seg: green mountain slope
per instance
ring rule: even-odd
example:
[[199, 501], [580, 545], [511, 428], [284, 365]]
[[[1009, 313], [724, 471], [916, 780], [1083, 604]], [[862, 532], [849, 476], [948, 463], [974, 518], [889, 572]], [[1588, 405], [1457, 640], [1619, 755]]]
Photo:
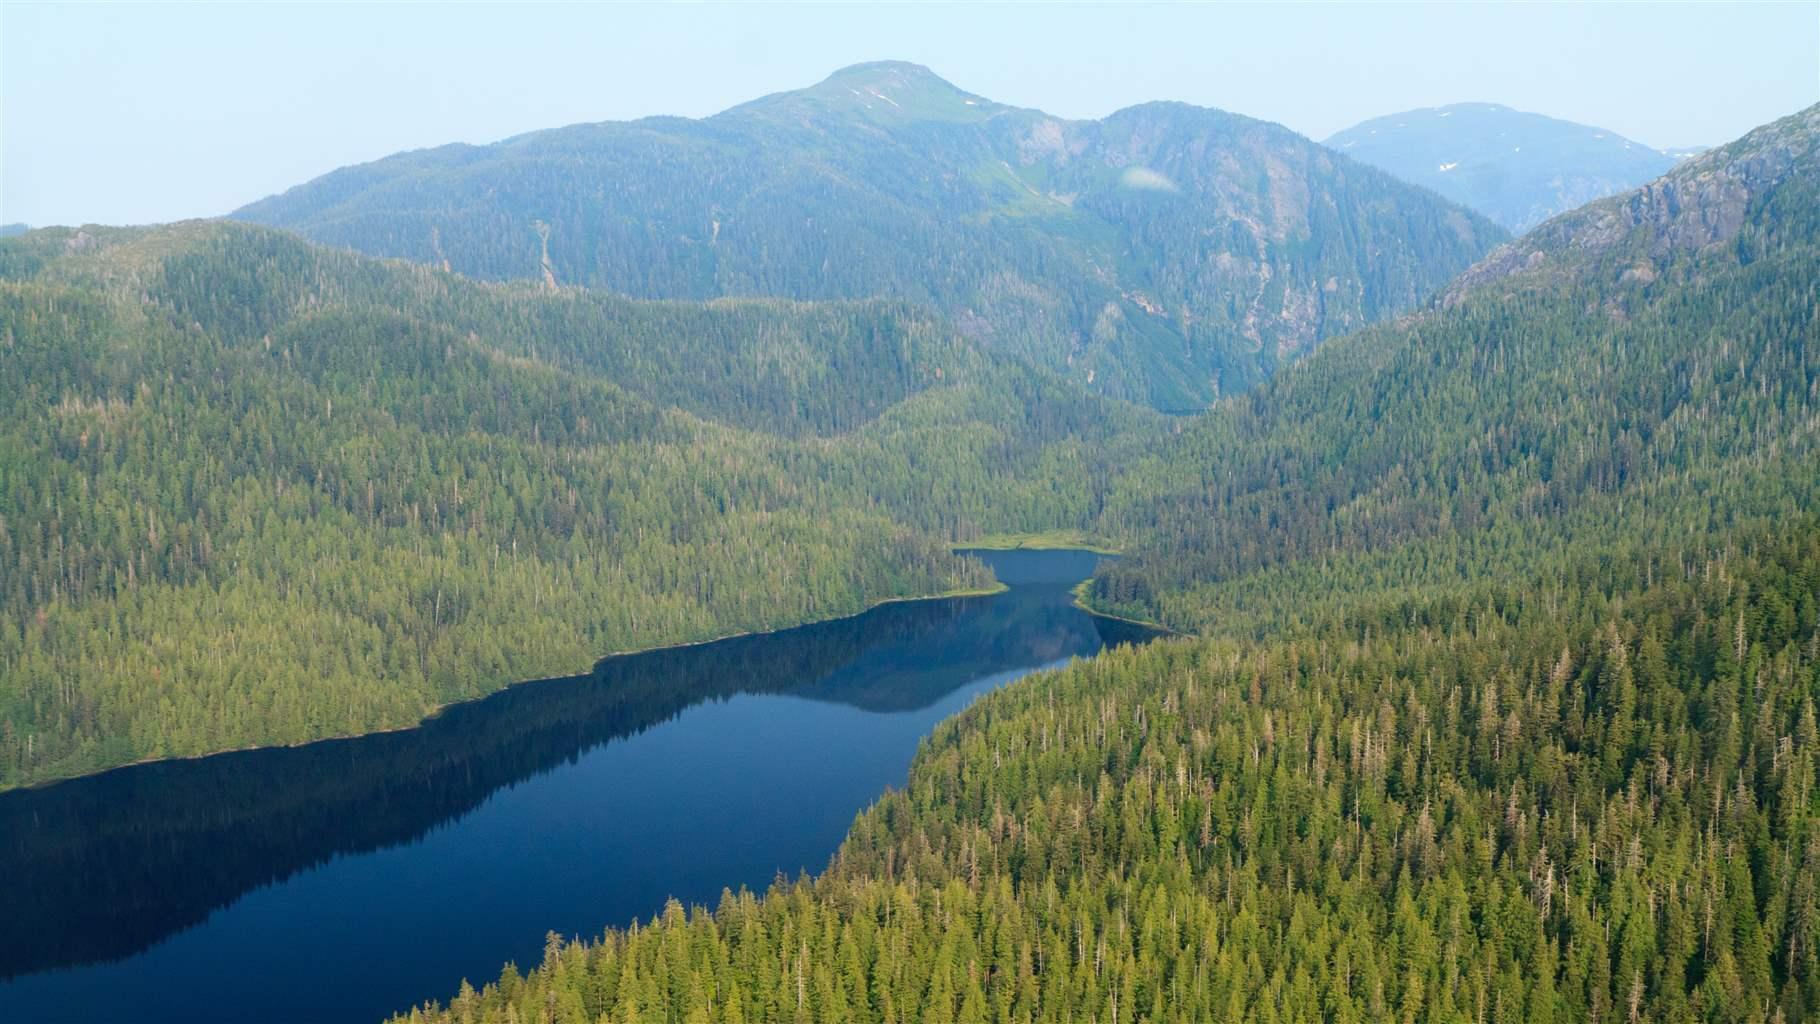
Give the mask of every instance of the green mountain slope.
[[688, 306], [470, 282], [441, 272], [316, 248], [282, 232], [224, 222], [142, 230], [42, 230], [0, 244], [0, 786], [128, 762], [411, 725], [432, 707], [526, 678], [579, 670], [602, 654], [847, 614], [879, 600], [989, 585], [985, 570], [946, 551], [945, 540], [992, 530], [1080, 528], [1092, 522], [1122, 436], [1153, 431], [1155, 415], [1092, 398], [1055, 379], [978, 352], [928, 315], [877, 301], [812, 307], [769, 301]]
[[888, 62], [851, 67], [808, 89], [769, 96], [699, 121], [675, 118], [570, 126], [480, 146], [446, 146], [343, 169], [237, 211], [238, 218], [294, 229], [319, 242], [441, 266], [473, 276], [598, 287], [646, 298], [769, 296], [800, 299], [899, 298], [941, 310], [966, 334], [992, 351], [1022, 356], [1102, 393], [1170, 409], [1197, 409], [1215, 394], [1240, 390], [1324, 338], [1409, 309], [1503, 237], [1491, 224], [1271, 124], [1179, 104], [1145, 104], [1094, 122], [1072, 122], [974, 97], [915, 65]]
[[1205, 416], [1124, 482], [1109, 532], [1137, 537], [1137, 556], [1109, 569], [1096, 586], [1096, 600], [1184, 627], [1273, 628], [1307, 617], [1321, 602], [1533, 572], [1591, 547], [1670, 542], [1742, 520], [1773, 520], [1813, 506], [1820, 488], [1820, 283], [1820, 108], [1810, 108], [1682, 165], [1647, 188], [1567, 214], [1498, 251], [1462, 277], [1436, 310], [1337, 341], [1256, 393]]
[[1364, 121], [1325, 140], [1325, 145], [1472, 209], [1518, 234], [1555, 215], [1605, 197], [1637, 187], [1668, 171], [1679, 157], [1623, 138], [1612, 132], [1492, 104], [1464, 103], [1408, 111]]

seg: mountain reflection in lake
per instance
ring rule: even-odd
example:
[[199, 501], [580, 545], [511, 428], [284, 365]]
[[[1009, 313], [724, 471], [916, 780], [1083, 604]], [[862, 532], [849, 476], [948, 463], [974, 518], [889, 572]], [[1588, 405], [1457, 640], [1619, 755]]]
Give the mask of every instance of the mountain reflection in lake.
[[1013, 589], [998, 596], [890, 604], [853, 618], [774, 633], [602, 661], [591, 674], [527, 684], [448, 711], [415, 730], [131, 768], [0, 798], [0, 979], [0, 1021], [374, 1020], [426, 998], [450, 996], [461, 979], [491, 980], [506, 959], [536, 964], [547, 931], [586, 935], [657, 913], [667, 897], [711, 905], [724, 887], [763, 889], [777, 874], [822, 868], [856, 813], [904, 776], [920, 736], [981, 693], [1032, 669], [1150, 636], [1143, 628], [1091, 616], [1072, 606], [1068, 586], [1092, 572], [1093, 556], [1071, 551], [984, 554]]

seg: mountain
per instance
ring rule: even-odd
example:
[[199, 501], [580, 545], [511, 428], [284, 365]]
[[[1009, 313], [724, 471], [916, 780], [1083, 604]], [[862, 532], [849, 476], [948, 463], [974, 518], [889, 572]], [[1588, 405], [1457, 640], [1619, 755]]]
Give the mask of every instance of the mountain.
[[1127, 440], [1161, 433], [1156, 414], [1090, 396], [1051, 375], [980, 350], [940, 318], [902, 303], [650, 302], [526, 283], [482, 284], [428, 268], [314, 247], [290, 234], [226, 221], [144, 229], [46, 229], [0, 242], [0, 787], [133, 762], [409, 726], [436, 707], [527, 679], [576, 671], [605, 654], [856, 613], [879, 600], [991, 586], [990, 573], [946, 544], [983, 533], [1088, 526], [1113, 465], [1136, 453]]
[[1467, 103], [1406, 111], [1362, 122], [1327, 139], [1325, 145], [1471, 208], [1517, 234], [1555, 215], [1604, 197], [1636, 187], [1660, 175], [1682, 158], [1627, 140], [1613, 132], [1487, 103]]
[[1476, 290], [1550, 284], [1563, 277], [1613, 284], [1650, 283], [1691, 261], [1712, 256], [1724, 264], [1729, 256], [1748, 261], [1779, 249], [1809, 245], [1816, 235], [1813, 162], [1820, 153], [1820, 120], [1811, 108], [1764, 127], [1731, 144], [1708, 149], [1677, 164], [1671, 172], [1641, 188], [1578, 208], [1499, 248], [1448, 287], [1444, 300], [1451, 303]]
[[0, 238], [8, 237], [25, 233], [30, 230], [30, 226], [22, 223], [10, 223], [6, 224], [0, 224]]
[[650, 920], [573, 942], [551, 933], [541, 964], [394, 1017], [401, 1024], [550, 1019], [780, 1020], [1794, 1021], [1820, 1007], [1820, 814], [1820, 517], [1820, 162], [1814, 159], [1817, 106], [1680, 166], [1649, 187], [1566, 216], [1514, 244], [1431, 309], [1333, 341], [1249, 394], [1227, 399], [1130, 466], [1107, 513], [1131, 553], [1101, 570], [1088, 597], [1200, 631], [1032, 676], [984, 696], [924, 741], [906, 784], [859, 817], [824, 872], [692, 909], [673, 901]]
[[1130, 539], [1131, 555], [1103, 571], [1094, 593], [1103, 606], [1189, 628], [1276, 630], [1367, 594], [1383, 599], [1558, 569], [1575, 555], [1695, 541], [1723, 524], [1772, 523], [1820, 503], [1820, 247], [1820, 115], [1817, 105], [1677, 166], [1649, 185], [1563, 215], [1493, 252], [1423, 313], [1337, 340], [1242, 400], [1224, 403], [1132, 468], [1100, 533]]
[[768, 96], [698, 121], [671, 117], [569, 126], [480, 146], [450, 145], [342, 169], [235, 212], [239, 219], [293, 229], [318, 242], [439, 266], [479, 278], [597, 287], [645, 298], [776, 297], [819, 300], [887, 296], [933, 307], [984, 348], [1029, 359], [1100, 393], [1172, 410], [1198, 409], [1218, 393], [1239, 391], [1328, 337], [1410, 309], [1504, 237], [1494, 225], [1274, 125], [1178, 103], [1146, 103], [1095, 121], [1068, 121], [968, 94], [918, 65], [883, 62], [846, 68], [811, 88]]

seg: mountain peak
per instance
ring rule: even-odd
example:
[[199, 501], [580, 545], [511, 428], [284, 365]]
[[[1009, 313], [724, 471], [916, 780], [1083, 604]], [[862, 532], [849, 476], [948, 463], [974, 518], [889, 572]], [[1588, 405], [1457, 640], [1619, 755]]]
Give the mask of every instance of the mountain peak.
[[1490, 224], [1378, 173], [1357, 168], [1282, 127], [1182, 103], [1143, 104], [1097, 121], [1069, 121], [972, 95], [917, 64], [885, 60], [843, 68], [810, 86], [764, 97], [703, 120], [669, 118], [557, 128], [475, 151], [423, 151], [343, 171], [241, 211], [239, 216], [376, 254], [409, 258], [465, 274], [599, 287], [647, 298], [702, 299], [728, 295], [803, 300], [884, 296], [936, 307], [963, 336], [1075, 380], [1096, 392], [1185, 412], [1244, 387], [1321, 339], [1409, 309], [1505, 237]]
[[881, 122], [926, 121], [976, 121], [1005, 108], [987, 99], [958, 88], [925, 66], [899, 60], [880, 60], [845, 66], [810, 88], [771, 95], [734, 110], [779, 112], [786, 111], [796, 115], [835, 113]]
[[830, 82], [845, 79], [870, 79], [880, 77], [920, 78], [953, 88], [951, 84], [942, 79], [926, 66], [907, 61], [886, 59], [860, 62], [840, 68], [831, 73], [825, 81]]

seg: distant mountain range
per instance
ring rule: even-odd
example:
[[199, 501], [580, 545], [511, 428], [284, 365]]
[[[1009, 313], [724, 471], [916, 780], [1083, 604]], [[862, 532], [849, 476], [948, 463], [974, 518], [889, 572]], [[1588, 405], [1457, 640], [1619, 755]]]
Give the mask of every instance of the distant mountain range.
[[292, 229], [322, 243], [426, 263], [477, 277], [602, 287], [636, 297], [692, 299], [738, 296], [834, 299], [886, 296], [929, 304], [988, 349], [1028, 358], [1100, 393], [1184, 411], [1251, 384], [1325, 338], [1411, 309], [1505, 237], [1495, 224], [1273, 124], [1177, 103], [1142, 104], [1097, 121], [1070, 121], [978, 97], [911, 63], [881, 62], [849, 67], [810, 88], [767, 96], [703, 120], [660, 117], [539, 131], [486, 146], [450, 145], [345, 168], [239, 210], [236, 218]]
[[1550, 217], [1598, 199], [1636, 187], [1664, 173], [1678, 161], [1703, 151], [1701, 146], [1663, 152], [1608, 131], [1489, 103], [1464, 103], [1413, 110], [1369, 120], [1331, 136], [1325, 145], [1476, 210], [1517, 234]]
[[1752, 260], [1752, 247], [1809, 248], [1820, 233], [1820, 180], [1812, 163], [1820, 153], [1820, 107], [1812, 107], [1759, 128], [1727, 145], [1705, 149], [1639, 188], [1582, 206], [1501, 247], [1456, 279], [1444, 295], [1445, 305], [1456, 305], [1471, 293], [1564, 281], [1608, 288], [1646, 286], [1677, 269], [1685, 272], [1690, 260], [1722, 250], [1740, 249], [1733, 256]]

